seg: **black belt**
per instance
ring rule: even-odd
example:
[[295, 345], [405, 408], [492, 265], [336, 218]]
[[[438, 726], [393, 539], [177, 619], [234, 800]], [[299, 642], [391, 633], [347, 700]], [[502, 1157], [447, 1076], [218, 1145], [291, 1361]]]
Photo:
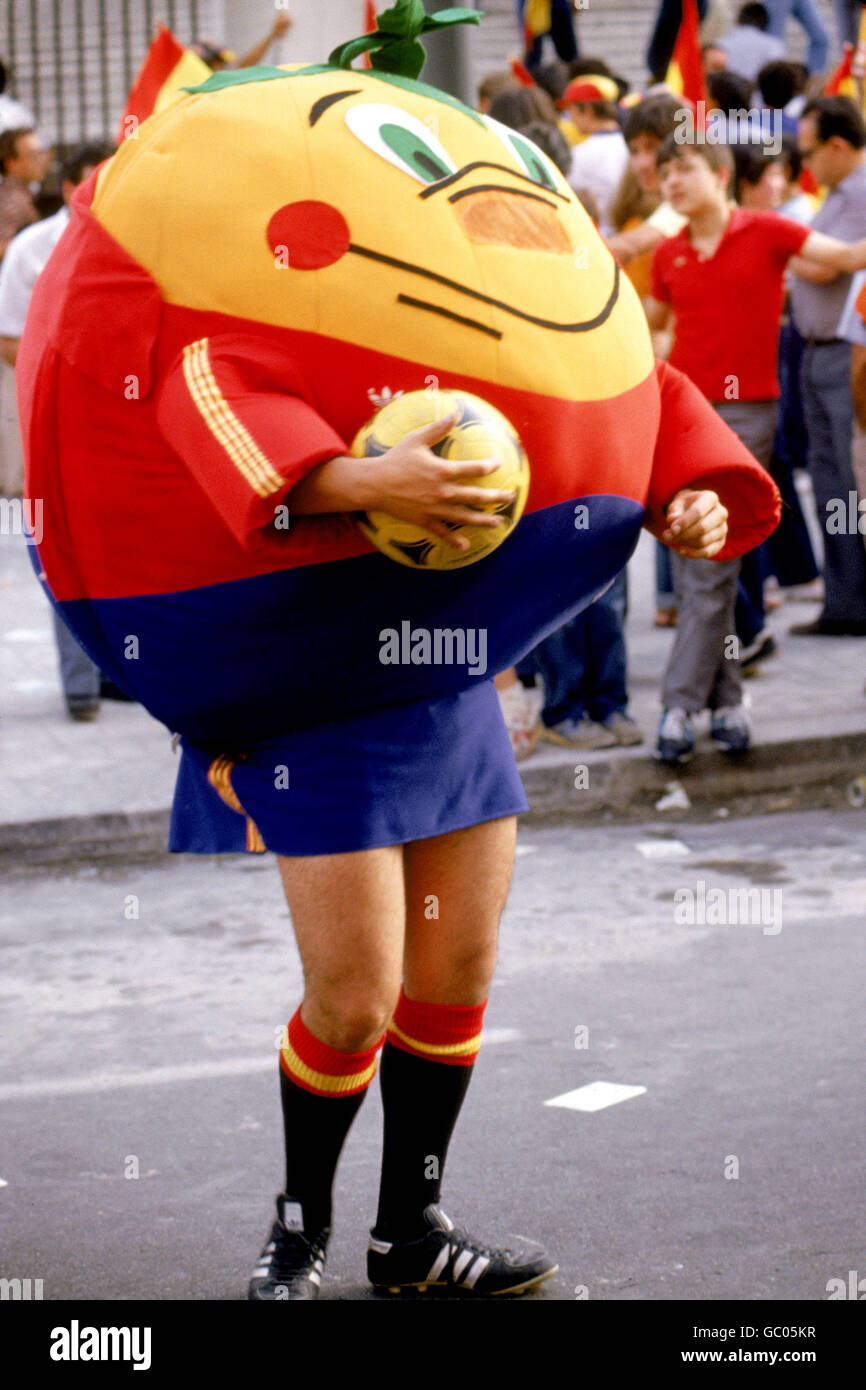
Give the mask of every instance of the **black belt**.
[[847, 340], [838, 337], [826, 338], [820, 338], [808, 337], [804, 340], [809, 347], [842, 344], [850, 345]]

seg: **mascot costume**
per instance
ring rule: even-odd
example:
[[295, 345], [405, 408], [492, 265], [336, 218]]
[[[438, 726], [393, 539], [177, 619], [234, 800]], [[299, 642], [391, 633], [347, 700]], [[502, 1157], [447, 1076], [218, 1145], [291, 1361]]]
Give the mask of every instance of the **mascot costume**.
[[[175, 851], [276, 851], [304, 963], [307, 992], [284, 1037], [280, 1062], [289, 1176], [249, 1297], [265, 1299], [315, 1297], [330, 1224], [330, 1187], [341, 1144], [375, 1070], [381, 1033], [385, 1144], [379, 1214], [367, 1262], [373, 1284], [395, 1289], [439, 1284], [484, 1296], [531, 1287], [556, 1269], [545, 1255], [491, 1250], [457, 1231], [438, 1205], [440, 1168], [479, 1044], [491, 945], [462, 953], [487, 965], [449, 974], [441, 962], [461, 956], [460, 912], [499, 913], [507, 890], [515, 813], [527, 808], [492, 679], [595, 598], [628, 562], [643, 524], [660, 536], [668, 504], [682, 489], [713, 490], [730, 513], [722, 560], [757, 546], [779, 520], [775, 486], [691, 383], [654, 357], [640, 301], [559, 172], [533, 144], [419, 80], [423, 33], [480, 16], [464, 9], [426, 15], [420, 0], [399, 0], [371, 33], [335, 51], [326, 65], [222, 71], [143, 124], [74, 196], [70, 224], [37, 284], [17, 366], [29, 496], [44, 502], [38, 569], [52, 603], [103, 671], [178, 736], [182, 746], [170, 841]], [[492, 404], [516, 429], [530, 463], [526, 511], [504, 542], [472, 564], [445, 570], [397, 564], [372, 544], [349, 510], [294, 514], [292, 489], [342, 457], [378, 406], [402, 392], [466, 391]], [[315, 895], [316, 930], [300, 931], [310, 909], [291, 867], [391, 862], [406, 853], [399, 908], [388, 964], [356, 964], [351, 1004], [335, 975], [312, 968], [319, 941], [333, 930], [341, 961], [359, 957], [346, 902], [365, 912], [364, 892], [347, 887], [331, 921], [320, 885]], [[456, 884], [460, 849], [495, 826], [511, 828], [490, 862], [498, 887], [469, 909], [443, 869], [431, 889], [429, 846], [447, 846]], [[474, 634], [473, 660], [431, 660], [431, 633]], [[431, 891], [440, 918], [421, 920]], [[484, 846], [471, 854], [483, 879]], [[371, 70], [350, 66], [366, 50]]]

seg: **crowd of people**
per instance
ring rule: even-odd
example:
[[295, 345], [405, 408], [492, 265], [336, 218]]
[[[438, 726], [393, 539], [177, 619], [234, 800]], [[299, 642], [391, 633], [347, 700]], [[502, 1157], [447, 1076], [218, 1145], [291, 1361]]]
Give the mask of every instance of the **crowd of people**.
[[[55, 163], [54, 150], [46, 144], [30, 109], [7, 93], [8, 68], [0, 59], [0, 418], [0, 495], [20, 497], [23, 485], [23, 460], [18, 438], [15, 402], [14, 369], [35, 282], [69, 221], [68, 205], [76, 187], [116, 151], [114, 146], [100, 141], [89, 142], [70, 151], [56, 166], [55, 193], [50, 192], [47, 177]], [[102, 699], [126, 701], [128, 697], [93, 662], [53, 609], [52, 618], [62, 688], [68, 717], [77, 723], [95, 720]], [[213, 71], [256, 66], [292, 26], [291, 16], [280, 10], [265, 36], [241, 57], [208, 37], [197, 40], [191, 48]]]
[[[742, 696], [742, 677], [778, 651], [765, 614], [787, 594], [821, 601], [815, 621], [790, 628], [794, 635], [866, 637], [866, 550], [848, 500], [866, 496], [866, 259], [858, 242], [866, 230], [866, 124], [855, 100], [824, 93], [831, 37], [811, 3], [744, 3], [726, 29], [716, 5], [700, 1], [707, 110], [698, 112], [666, 82], [682, 11], [680, 0], [662, 0], [648, 50], [649, 83], [636, 90], [602, 58], [579, 56], [573, 4], [552, 4], [549, 33], [528, 30], [524, 63], [484, 77], [478, 92], [478, 109], [536, 143], [562, 172], [624, 268], [645, 308], [655, 350], [694, 381], [777, 483], [783, 501], [783, 521], [772, 537], [743, 560], [721, 563], [691, 558], [657, 545], [656, 625], [675, 629], [670, 659], [664, 672], [655, 756], [675, 764], [689, 759], [695, 745], [694, 715], [710, 710], [712, 737], [725, 752], [742, 752], [752, 739]], [[644, 733], [629, 715], [626, 644], [627, 582], [625, 570], [605, 594], [496, 681], [515, 753], [525, 758], [541, 737], [566, 747], [600, 748], [643, 743]], [[63, 164], [54, 203], [39, 193], [52, 159], [29, 110], [5, 94], [6, 71], [0, 64], [0, 342], [6, 399], [33, 284], [66, 224], [70, 194], [112, 148], [94, 143], [72, 152]], [[95, 718], [101, 698], [120, 696], [59, 622], [55, 624], [66, 711], [75, 721]], [[242, 60], [207, 39], [195, 48], [214, 69], [256, 62], [290, 22], [281, 14], [269, 36]], [[805, 64], [785, 54], [787, 18], [803, 24], [810, 42]], [[797, 483], [809, 476], [822, 539], [816, 555]], [[838, 0], [839, 39], [855, 39], [863, 6]], [[21, 490], [20, 455], [4, 458], [0, 491], [13, 495]]]
[[[709, 710], [711, 739], [726, 753], [742, 753], [753, 737], [742, 694], [742, 677], [778, 651], [765, 614], [787, 596], [820, 601], [818, 617], [790, 628], [792, 636], [866, 637], [866, 501], [862, 420], [866, 419], [866, 241], [866, 124], [857, 100], [827, 92], [830, 40], [819, 12], [811, 5], [744, 3], [725, 30], [714, 6], [700, 5], [706, 102], [700, 112], [666, 82], [683, 11], [664, 0], [647, 53], [652, 81], [637, 91], [602, 58], [566, 55], [562, 34], [533, 35], [522, 66], [486, 76], [479, 91], [479, 107], [539, 143], [560, 168], [630, 278], [645, 307], [655, 351], [691, 379], [775, 480], [782, 498], [782, 522], [772, 537], [741, 561], [721, 562], [690, 558], [658, 544], [656, 626], [676, 628], [662, 686], [655, 756], [674, 765], [690, 760], [695, 746], [694, 716]], [[624, 624], [628, 589], [625, 571], [605, 594], [496, 682], [517, 757], [527, 757], [540, 738], [580, 749], [642, 743], [644, 735], [629, 716]], [[785, 37], [788, 16], [803, 23], [810, 41], [806, 64], [787, 57]], [[816, 555], [797, 483], [810, 479], [821, 544]], [[837, 6], [840, 41], [855, 41], [863, 5]]]

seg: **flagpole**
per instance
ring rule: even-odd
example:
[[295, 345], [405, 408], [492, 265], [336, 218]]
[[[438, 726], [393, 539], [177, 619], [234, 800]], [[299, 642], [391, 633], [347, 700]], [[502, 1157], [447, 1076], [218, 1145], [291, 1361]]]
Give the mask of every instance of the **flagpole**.
[[[428, 58], [421, 76], [422, 81], [441, 88], [464, 101], [467, 105], [474, 106], [476, 94], [472, 64], [472, 39], [476, 26], [469, 24], [456, 24], [436, 34], [425, 35], [422, 41], [427, 52]], [[424, 0], [425, 9], [430, 14], [453, 7], [454, 0]], [[478, 9], [475, 0], [461, 0], [461, 8]]]

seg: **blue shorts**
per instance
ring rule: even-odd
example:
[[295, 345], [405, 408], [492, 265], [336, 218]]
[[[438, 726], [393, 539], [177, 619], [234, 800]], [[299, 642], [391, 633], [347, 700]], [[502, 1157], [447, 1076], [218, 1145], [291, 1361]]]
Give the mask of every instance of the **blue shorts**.
[[265, 850], [296, 857], [351, 852], [424, 839], [529, 809], [493, 682], [487, 679], [463, 691], [432, 700], [389, 707], [308, 728], [240, 749], [207, 750], [185, 739], [173, 803], [169, 849], [204, 854]]

